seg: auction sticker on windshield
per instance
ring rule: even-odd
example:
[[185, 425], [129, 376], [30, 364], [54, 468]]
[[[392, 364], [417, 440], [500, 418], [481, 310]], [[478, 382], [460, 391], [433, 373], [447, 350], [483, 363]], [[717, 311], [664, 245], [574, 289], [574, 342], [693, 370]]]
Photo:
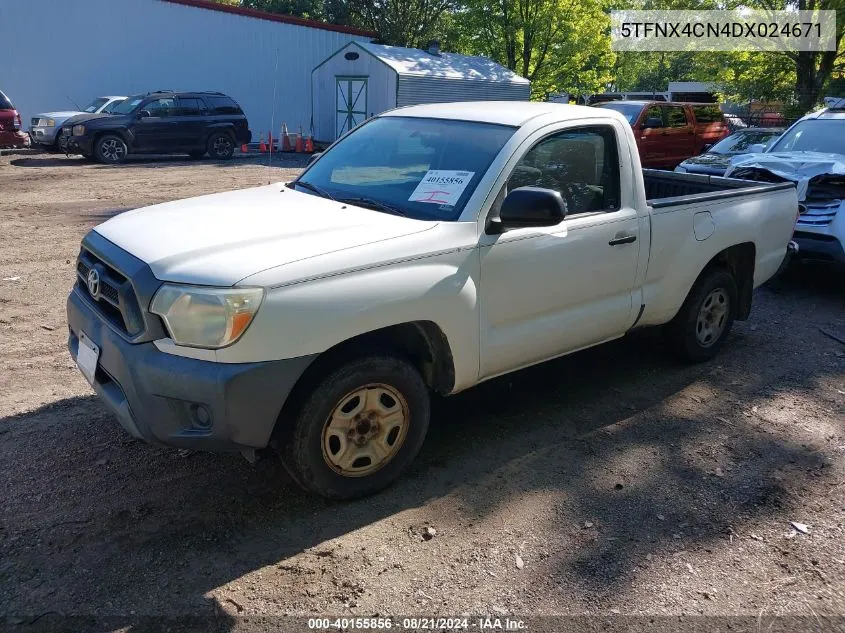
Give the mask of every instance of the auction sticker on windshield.
[[471, 180], [475, 172], [448, 170], [429, 170], [422, 179], [410, 197], [408, 201], [455, 206]]

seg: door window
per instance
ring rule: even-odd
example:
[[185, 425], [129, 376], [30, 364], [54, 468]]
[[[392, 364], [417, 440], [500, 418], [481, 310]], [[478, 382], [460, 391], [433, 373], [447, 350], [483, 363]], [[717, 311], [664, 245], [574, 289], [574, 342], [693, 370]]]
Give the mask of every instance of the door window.
[[202, 100], [195, 98], [179, 98], [179, 114], [182, 116], [199, 116], [206, 113], [205, 105]]
[[663, 108], [660, 106], [652, 106], [647, 109], [643, 122], [650, 121], [655, 122], [660, 121], [662, 125], [654, 127], [662, 127], [664, 119], [663, 118]]
[[560, 192], [567, 205], [567, 215], [600, 211], [611, 211], [619, 208], [619, 166], [615, 133], [609, 126], [594, 126], [563, 131], [543, 139], [527, 152], [514, 169], [507, 183], [507, 191], [524, 186], [542, 187]]
[[685, 109], [681, 106], [663, 106], [666, 114], [665, 123], [668, 127], [685, 127], [688, 126]]
[[143, 109], [148, 111], [152, 117], [166, 117], [175, 116], [177, 111], [175, 98], [162, 98], [151, 101], [144, 106]]

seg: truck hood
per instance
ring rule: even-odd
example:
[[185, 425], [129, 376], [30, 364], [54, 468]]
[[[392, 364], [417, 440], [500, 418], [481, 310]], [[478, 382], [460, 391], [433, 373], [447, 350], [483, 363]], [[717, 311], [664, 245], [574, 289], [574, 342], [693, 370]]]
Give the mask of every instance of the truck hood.
[[261, 271], [298, 261], [421, 232], [434, 227], [436, 223], [410, 219], [340, 203], [286, 188], [282, 182], [267, 186], [204, 196], [156, 205], [123, 213], [93, 229], [107, 239], [150, 265], [154, 275], [160, 280], [191, 284], [229, 286]]
[[772, 182], [790, 181], [796, 183], [799, 202], [808, 198], [808, 192], [817, 185], [831, 179], [842, 180], [845, 175], [845, 155], [813, 152], [774, 152], [743, 155], [735, 157], [725, 173], [726, 177], [742, 178]]

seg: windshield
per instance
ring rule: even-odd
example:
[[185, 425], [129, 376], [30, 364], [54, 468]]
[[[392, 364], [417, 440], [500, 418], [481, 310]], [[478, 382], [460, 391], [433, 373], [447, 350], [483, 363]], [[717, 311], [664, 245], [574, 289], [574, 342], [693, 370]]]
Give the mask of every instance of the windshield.
[[135, 110], [139, 104], [143, 101], [143, 97], [132, 97], [123, 101], [116, 105], [111, 109], [111, 113], [116, 114], [128, 114]]
[[8, 98], [4, 93], [0, 92], [0, 110], [13, 110], [14, 108], [11, 102]]
[[636, 121], [643, 108], [642, 104], [619, 102], [610, 102], [602, 104], [596, 106], [615, 110], [621, 113], [628, 121], [632, 126]]
[[111, 114], [116, 112], [117, 107], [127, 100], [123, 99], [114, 101], [107, 106], [102, 110], [103, 113], [107, 113]]
[[845, 120], [835, 119], [812, 119], [797, 123], [766, 151], [771, 152], [817, 152], [841, 154], [845, 154]]
[[104, 98], [98, 98], [93, 100], [90, 104], [83, 109], [83, 111], [89, 113], [93, 113], [97, 112], [100, 108], [108, 102], [108, 99]]
[[339, 141], [293, 184], [310, 193], [423, 220], [456, 220], [492, 161], [514, 132], [516, 128], [486, 123], [437, 119], [387, 116], [374, 119]]
[[732, 134], [714, 145], [708, 151], [713, 153], [722, 154], [737, 154], [748, 153], [750, 146], [757, 144], [769, 145], [780, 136], [782, 130], [767, 130], [763, 131], [739, 131]]

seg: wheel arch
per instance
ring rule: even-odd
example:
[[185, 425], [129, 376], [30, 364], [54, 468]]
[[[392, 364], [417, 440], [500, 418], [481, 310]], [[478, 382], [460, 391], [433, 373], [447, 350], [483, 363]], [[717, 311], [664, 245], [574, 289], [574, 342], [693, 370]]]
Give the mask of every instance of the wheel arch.
[[288, 428], [299, 407], [319, 380], [334, 368], [343, 363], [365, 355], [382, 353], [396, 355], [405, 358], [419, 371], [425, 383], [432, 391], [442, 394], [449, 394], [455, 386], [455, 367], [451, 346], [443, 330], [435, 322], [422, 320], [397, 324], [361, 334], [341, 342], [322, 353], [313, 361], [295, 384], [284, 404], [277, 420], [274, 437]]
[[92, 144], [92, 151], [94, 155], [96, 155], [97, 149], [97, 145], [102, 138], [107, 135], [113, 135], [119, 137], [127, 145], [127, 154], [132, 147], [130, 140], [130, 136], [124, 131], [119, 129], [103, 129], [94, 131], [94, 136]]
[[716, 254], [708, 263], [699, 275], [695, 282], [708, 271], [715, 267], [726, 268], [733, 276], [737, 286], [738, 304], [735, 317], [738, 320], [747, 320], [750, 314], [752, 301], [752, 294], [754, 286], [754, 276], [756, 257], [756, 245], [752, 242], [743, 242], [729, 247]]

